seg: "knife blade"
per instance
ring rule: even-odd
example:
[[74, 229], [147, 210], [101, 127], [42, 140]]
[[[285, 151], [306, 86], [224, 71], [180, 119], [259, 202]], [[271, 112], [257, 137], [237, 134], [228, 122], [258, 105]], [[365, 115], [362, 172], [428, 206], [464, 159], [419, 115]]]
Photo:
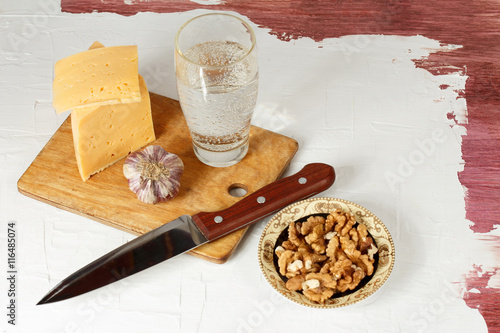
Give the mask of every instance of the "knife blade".
[[130, 241], [90, 263], [72, 274], [59, 283], [40, 300], [37, 305], [60, 301], [83, 294], [127, 277], [223, 236], [238, 229], [249, 225], [271, 214], [292, 203], [310, 197], [327, 189], [335, 182], [335, 172], [332, 166], [320, 163], [313, 163], [307, 165], [297, 173], [288, 177], [277, 180], [246, 196], [229, 208], [215, 212], [202, 212], [192, 216], [184, 215]]

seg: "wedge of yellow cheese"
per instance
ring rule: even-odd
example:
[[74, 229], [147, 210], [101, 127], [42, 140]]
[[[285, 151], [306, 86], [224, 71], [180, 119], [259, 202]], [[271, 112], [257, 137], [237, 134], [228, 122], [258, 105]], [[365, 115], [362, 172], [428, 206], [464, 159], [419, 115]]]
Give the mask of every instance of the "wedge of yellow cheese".
[[53, 106], [57, 113], [83, 106], [96, 106], [138, 102], [142, 100], [138, 77], [138, 53], [137, 46], [123, 46], [101, 47], [95, 43], [89, 50], [72, 55], [58, 61], [55, 65], [55, 77], [53, 83]]
[[89, 51], [90, 50], [98, 48], [102, 48], [105, 47], [103, 44], [98, 41], [96, 41], [89, 47]]
[[151, 113], [151, 107], [149, 95], [144, 79], [138, 75], [139, 84], [142, 100], [137, 103], [118, 104], [93, 107], [81, 107], [72, 110], [71, 115], [72, 130], [77, 164], [82, 180], [87, 181], [91, 175], [99, 172], [136, 150], [155, 140], [155, 136]]

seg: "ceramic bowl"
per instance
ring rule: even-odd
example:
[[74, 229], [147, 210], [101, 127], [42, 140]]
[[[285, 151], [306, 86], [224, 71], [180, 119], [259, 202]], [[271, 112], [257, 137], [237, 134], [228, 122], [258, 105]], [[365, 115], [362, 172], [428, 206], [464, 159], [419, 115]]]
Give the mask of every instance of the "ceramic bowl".
[[[269, 222], [264, 229], [259, 243], [258, 254], [259, 263], [264, 276], [274, 289], [283, 296], [296, 303], [306, 306], [318, 308], [336, 308], [351, 305], [363, 301], [381, 288], [388, 278], [394, 266], [395, 256], [394, 244], [391, 235], [383, 223], [373, 213], [361, 206], [345, 200], [333, 198], [311, 198], [293, 204], [279, 211]], [[371, 276], [364, 279], [356, 289], [347, 292], [335, 294], [323, 304], [313, 302], [300, 292], [288, 290], [285, 286], [285, 280], [280, 276], [275, 252], [275, 248], [287, 237], [286, 229], [291, 222], [298, 221], [305, 221], [309, 216], [322, 214], [326, 216], [337, 209], [354, 214], [357, 223], [364, 223], [378, 248], [374, 272]]]

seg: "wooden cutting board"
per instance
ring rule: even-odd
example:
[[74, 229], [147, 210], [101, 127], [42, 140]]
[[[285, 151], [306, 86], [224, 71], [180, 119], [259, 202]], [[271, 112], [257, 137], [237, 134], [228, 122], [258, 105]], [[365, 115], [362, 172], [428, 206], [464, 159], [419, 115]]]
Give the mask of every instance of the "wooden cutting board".
[[[84, 182], [80, 178], [74, 152], [70, 116], [60, 127], [18, 181], [18, 191], [27, 196], [105, 224], [138, 235], [145, 233], [166, 223], [184, 214], [193, 215], [201, 211], [208, 212], [224, 209], [237, 202], [242, 197], [234, 197], [228, 192], [233, 186], [247, 188], [249, 194], [279, 178], [289, 164], [298, 149], [298, 143], [290, 138], [252, 125], [250, 133], [250, 145], [248, 154], [241, 162], [233, 166], [224, 168], [214, 168], [199, 162], [193, 152], [189, 131], [178, 102], [160, 95], [150, 93], [154, 126], [157, 140], [152, 143], [160, 145], [168, 151], [176, 154], [184, 161], [185, 169], [181, 181], [180, 193], [173, 200], [152, 205], [142, 203], [128, 187], [128, 183], [122, 172], [125, 158]], [[217, 240], [199, 247], [188, 253], [215, 263], [224, 263], [231, 255], [244, 235], [247, 228], [234, 232]]]

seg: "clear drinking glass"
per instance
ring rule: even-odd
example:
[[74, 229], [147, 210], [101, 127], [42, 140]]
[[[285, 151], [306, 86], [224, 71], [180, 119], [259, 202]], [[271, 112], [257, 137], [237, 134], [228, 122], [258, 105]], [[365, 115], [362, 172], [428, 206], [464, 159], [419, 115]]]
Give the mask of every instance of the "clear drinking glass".
[[258, 84], [258, 68], [255, 33], [247, 23], [233, 15], [217, 13], [198, 16], [188, 21], [178, 31], [175, 40], [175, 53], [177, 86], [180, 103], [191, 134], [194, 151], [199, 160], [210, 166], [223, 167], [235, 164], [244, 158], [248, 150], [250, 124], [257, 98]]

